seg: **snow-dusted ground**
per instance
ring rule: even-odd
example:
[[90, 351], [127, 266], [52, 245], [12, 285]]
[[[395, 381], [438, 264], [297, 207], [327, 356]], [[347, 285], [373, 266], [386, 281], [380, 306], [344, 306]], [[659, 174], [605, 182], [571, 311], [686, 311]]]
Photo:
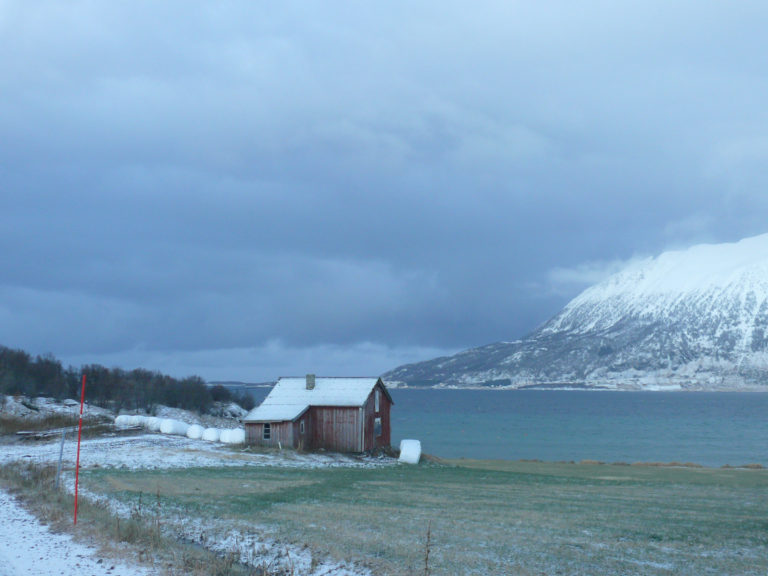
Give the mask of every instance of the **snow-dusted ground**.
[[[229, 466], [233, 467], [270, 466], [311, 468], [326, 467], [373, 467], [393, 465], [397, 462], [390, 458], [362, 458], [338, 454], [311, 454], [292, 451], [253, 452], [236, 447], [186, 437], [139, 431], [121, 431], [115, 427], [115, 433], [106, 436], [83, 439], [80, 454], [80, 468], [164, 469]], [[203, 524], [201, 520], [176, 515], [169, 510], [166, 524], [177, 536], [200, 542], [201, 534], [205, 534], [205, 545], [212, 550], [230, 553], [237, 548], [242, 561], [256, 565], [269, 564], [275, 567], [281, 561], [288, 562], [297, 576], [370, 576], [369, 570], [326, 559], [313, 559], [310, 550], [287, 547], [271, 538], [265, 527]], [[21, 461], [56, 465], [61, 452], [65, 473], [62, 479], [64, 488], [74, 492], [74, 468], [77, 452], [76, 433], [69, 432], [65, 439], [62, 453], [60, 438], [44, 442], [6, 439], [0, 447], [0, 465]], [[0, 552], [0, 576], [16, 576], [20, 574], [48, 574], [39, 570], [32, 556], [19, 553], [12, 572], [3, 573], [4, 558]], [[96, 564], [101, 571], [84, 568], [84, 559], [75, 571], [66, 567], [54, 574], [145, 574], [140, 571], [102, 570], [102, 564]], [[8, 542], [7, 550], [21, 550], [6, 522], [0, 528], [0, 543]], [[64, 543], [62, 551], [44, 550], [40, 555], [47, 557], [60, 553], [81, 561], [84, 556], [79, 548], [68, 549]], [[37, 534], [36, 538], [45, 541], [47, 532], [26, 515], [29, 530]], [[5, 496], [0, 502], [1, 514], [13, 515], [9, 499]], [[131, 512], [106, 501], [115, 514], [127, 515]], [[81, 489], [80, 495], [100, 500], [99, 494], [89, 494]], [[164, 416], [184, 417], [181, 413], [175, 412]]]
[[73, 541], [70, 535], [53, 533], [19, 505], [9, 494], [0, 489], [0, 576], [21, 576], [25, 575], [46, 576], [148, 576], [156, 573], [145, 568], [117, 563], [101, 556], [96, 548]]
[[[139, 432], [133, 435], [118, 434], [82, 440], [80, 459], [81, 468], [91, 467], [133, 469], [156, 469], [233, 466], [277, 466], [310, 468], [339, 466], [352, 467], [370, 467], [393, 464], [393, 459], [361, 458], [339, 454], [298, 453], [290, 450], [260, 453], [247, 451], [220, 444], [178, 436]], [[24, 442], [18, 441], [4, 445], [0, 451], [0, 465], [15, 461], [24, 461], [42, 464], [54, 464], [58, 462], [61, 446], [60, 439], [47, 442]], [[75, 466], [77, 451], [76, 434], [72, 433], [67, 436], [64, 443], [63, 462], [65, 467]]]
[[[42, 397], [32, 398], [8, 396], [0, 395], [0, 412], [5, 415], [32, 420], [55, 415], [71, 416], [74, 420], [79, 417], [80, 407], [79, 401], [71, 399], [58, 402], [51, 398]], [[83, 419], [112, 418], [114, 413], [106, 409], [90, 405], [86, 402], [83, 408]]]

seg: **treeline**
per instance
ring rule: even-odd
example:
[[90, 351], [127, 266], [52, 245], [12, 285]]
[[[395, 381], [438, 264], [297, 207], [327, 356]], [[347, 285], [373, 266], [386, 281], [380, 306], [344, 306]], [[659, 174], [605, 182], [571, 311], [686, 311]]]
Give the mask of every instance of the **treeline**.
[[50, 355], [32, 357], [28, 352], [0, 346], [0, 394], [53, 397], [59, 400], [80, 397], [82, 375], [86, 374], [86, 400], [91, 403], [117, 411], [123, 409], [150, 412], [153, 406], [158, 404], [206, 413], [210, 411], [214, 402], [225, 402], [234, 401], [249, 411], [254, 405], [254, 399], [245, 392], [235, 393], [220, 385], [209, 388], [201, 377], [195, 376], [179, 379], [153, 371], [138, 368], [130, 371], [93, 364], [77, 369], [70, 367], [64, 368], [59, 360]]

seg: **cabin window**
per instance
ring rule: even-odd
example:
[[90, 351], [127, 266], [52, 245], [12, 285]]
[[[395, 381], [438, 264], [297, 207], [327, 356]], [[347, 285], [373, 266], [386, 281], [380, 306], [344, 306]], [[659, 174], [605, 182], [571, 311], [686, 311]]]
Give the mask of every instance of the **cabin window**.
[[374, 436], [378, 437], [382, 435], [382, 429], [381, 418], [375, 418], [374, 423]]
[[380, 410], [380, 390], [377, 388], [375, 391], [375, 413], [378, 413]]
[[302, 434], [304, 434], [305, 430], [305, 425], [303, 420], [301, 421], [300, 422], [299, 429], [299, 433]]
[[271, 424], [266, 422], [263, 426], [263, 440], [267, 440], [271, 439]]

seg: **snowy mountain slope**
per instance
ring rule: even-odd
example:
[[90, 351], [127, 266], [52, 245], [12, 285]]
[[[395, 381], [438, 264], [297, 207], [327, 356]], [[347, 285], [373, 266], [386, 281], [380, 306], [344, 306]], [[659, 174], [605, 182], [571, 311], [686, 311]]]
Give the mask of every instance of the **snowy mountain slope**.
[[632, 389], [680, 388], [693, 389], [768, 389], [768, 233], [732, 244], [700, 245], [681, 251], [666, 252], [657, 257], [634, 262], [620, 272], [581, 293], [544, 326], [522, 341], [496, 344], [468, 350], [451, 357], [400, 367], [384, 375], [385, 380], [415, 385], [498, 386], [562, 385]]

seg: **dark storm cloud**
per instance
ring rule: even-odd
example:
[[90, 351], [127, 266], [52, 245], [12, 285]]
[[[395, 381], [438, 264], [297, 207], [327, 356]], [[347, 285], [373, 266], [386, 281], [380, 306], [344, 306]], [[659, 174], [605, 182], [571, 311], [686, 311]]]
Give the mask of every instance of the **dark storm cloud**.
[[632, 257], [699, 241], [729, 241], [765, 231], [768, 146], [764, 26], [768, 12], [761, 3], [631, 2], [478, 3], [469, 14], [463, 4], [393, 3], [378, 7], [340, 4], [9, 2], [0, 4], [0, 236], [5, 251], [0, 279], [0, 343], [86, 362], [138, 363], [176, 371], [199, 370], [207, 377], [259, 379], [336, 364], [339, 372], [378, 372], [405, 361], [526, 334], [587, 285]]

